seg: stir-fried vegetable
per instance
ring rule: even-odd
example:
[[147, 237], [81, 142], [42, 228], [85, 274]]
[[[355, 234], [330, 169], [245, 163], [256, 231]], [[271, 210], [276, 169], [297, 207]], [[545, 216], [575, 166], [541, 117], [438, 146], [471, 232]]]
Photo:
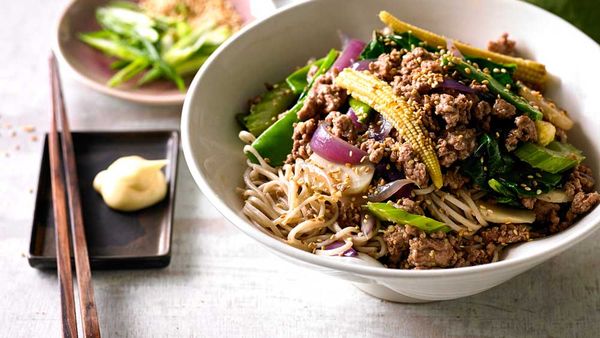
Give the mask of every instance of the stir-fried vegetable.
[[361, 162], [365, 162], [365, 158], [369, 155], [366, 152], [329, 133], [323, 124], [321, 124], [314, 133], [311, 138], [310, 145], [312, 150], [317, 154], [329, 161], [340, 164], [360, 164]]
[[367, 199], [371, 202], [381, 202], [385, 201], [394, 196], [409, 197], [412, 191], [417, 185], [415, 181], [409, 179], [403, 178], [405, 179], [398, 179], [380, 186], [376, 187], [372, 193], [367, 196]]
[[360, 56], [362, 60], [374, 59], [378, 58], [379, 55], [390, 52], [394, 49], [405, 49], [409, 51], [413, 50], [416, 47], [422, 47], [430, 51], [434, 51], [438, 49], [428, 45], [414, 35], [409, 31], [398, 34], [389, 34], [385, 35], [379, 32], [375, 32], [372, 41], [365, 47]]
[[520, 82], [518, 85], [519, 89], [519, 94], [524, 98], [535, 105], [540, 109], [544, 116], [544, 118], [556, 126], [565, 130], [568, 130], [572, 128], [574, 123], [567, 115], [565, 111], [561, 110], [552, 102], [544, 98], [540, 93], [529, 88]]
[[315, 151], [306, 162], [316, 166], [329, 175], [331, 180], [335, 183], [342, 195], [351, 195], [362, 194], [368, 189], [375, 171], [373, 164], [369, 162], [361, 163], [352, 165], [337, 163], [331, 161], [319, 155], [319, 153]]
[[[284, 117], [280, 119], [263, 132], [252, 144], [256, 151], [272, 165], [277, 166], [283, 164], [293, 146], [293, 142], [292, 138], [293, 132], [293, 124], [299, 121], [297, 114], [303, 106], [305, 97], [308, 92], [314, 83], [314, 79], [323, 74], [332, 66], [338, 56], [338, 52], [332, 49], [327, 55], [319, 68], [315, 74], [313, 79], [309, 85], [305, 88], [296, 104], [285, 113]], [[254, 162], [258, 162], [256, 158], [250, 153], [245, 154]]]
[[342, 54], [338, 58], [332, 67], [340, 71], [350, 66], [359, 59], [361, 52], [364, 48], [366, 44], [362, 41], [357, 39], [350, 39], [344, 44], [344, 48]]
[[532, 166], [550, 173], [558, 173], [563, 172], [574, 167], [585, 159], [580, 150], [577, 149], [569, 144], [553, 141], [545, 147], [531, 143], [525, 143], [515, 150], [515, 155]]
[[[516, 79], [542, 87], [546, 80], [546, 70], [544, 65], [533, 61], [509, 56], [477, 48], [456, 40], [452, 42], [456, 48], [466, 56], [488, 59], [503, 64], [513, 64], [517, 65], [514, 75]], [[400, 20], [388, 12], [382, 11], [379, 15], [381, 21], [390, 27], [397, 33], [410, 32], [429, 45], [438, 48], [444, 48], [448, 45], [446, 38], [407, 23]]]
[[425, 164], [435, 186], [439, 189], [443, 184], [443, 179], [440, 166], [437, 157], [432, 141], [426, 132], [420, 120], [403, 98], [395, 95], [391, 86], [373, 75], [357, 71], [347, 68], [339, 74], [335, 80], [335, 84], [345, 89], [355, 98], [367, 104], [384, 116], [410, 143], [414, 150]]
[[508, 85], [512, 88], [514, 88], [515, 82], [514, 84], [513, 76], [517, 67], [515, 64], [502, 64], [492, 61], [488, 59], [475, 57], [465, 57], [465, 59], [473, 64], [477, 65], [479, 69], [489, 71], [489, 74], [495, 79], [502, 85], [506, 87]]
[[565, 203], [569, 202], [573, 200], [573, 196], [568, 195], [564, 190], [552, 190], [548, 192], [537, 196], [536, 197], [537, 199], [548, 202], [553, 203]]
[[561, 175], [538, 170], [527, 163], [521, 161], [511, 153], [499, 147], [498, 141], [488, 134], [483, 134], [479, 139], [479, 145], [472, 156], [461, 164], [461, 171], [471, 179], [473, 183], [485, 190], [492, 192], [498, 202], [518, 205], [519, 199], [523, 197], [534, 197], [554, 189], [559, 185], [562, 179]]
[[447, 232], [452, 229], [441, 222], [440, 222], [428, 217], [414, 214], [412, 214], [400, 208], [395, 207], [392, 203], [379, 203], [367, 202], [367, 210], [380, 220], [391, 222], [398, 224], [408, 224], [428, 233], [439, 231]]
[[371, 114], [371, 107], [367, 104], [360, 101], [352, 97], [350, 97], [349, 101], [349, 105], [356, 115], [357, 119], [357, 121], [361, 123], [365, 123], [369, 118]]
[[288, 76], [285, 81], [295, 94], [300, 95], [308, 85], [308, 73], [311, 67], [315, 66], [320, 67], [324, 60], [323, 58], [316, 61], [312, 62], [301, 68], [297, 70]]
[[242, 118], [243, 123], [249, 132], [256, 136], [258, 136], [277, 120], [278, 115], [287, 110], [294, 102], [297, 98], [297, 96], [288, 85], [286, 82], [281, 82], [273, 86], [271, 90], [262, 95], [257, 103], [251, 105], [250, 109], [250, 113]]
[[110, 5], [96, 9], [96, 19], [103, 29], [96, 32], [81, 33], [79, 37], [82, 41], [110, 56], [119, 58], [118, 62], [112, 64], [114, 69], [121, 69], [108, 82], [108, 86], [117, 86], [129, 80], [146, 71], [137, 81], [137, 85], [143, 85], [163, 77], [174, 82], [181, 91], [185, 91], [186, 87], [182, 77], [198, 70], [212, 52], [233, 33], [227, 25], [216, 26], [214, 22], [204, 22], [193, 29], [182, 17], [175, 18], [153, 15], [143, 10], [137, 4], [111, 3]]
[[474, 65], [459, 58], [451, 56], [446, 56], [445, 59], [449, 65], [453, 67], [465, 77], [485, 84], [488, 86], [489, 90], [498, 95], [508, 102], [514, 105], [518, 109], [522, 111], [534, 120], [542, 120], [543, 114], [538, 109], [529, 104], [526, 100], [510, 91], [510, 89], [498, 82], [494, 77], [489, 74], [484, 72], [476, 67]]
[[542, 146], [546, 146], [555, 139], [556, 131], [556, 127], [551, 123], [546, 121], [538, 120], [535, 123], [538, 138], [537, 143]]
[[481, 213], [485, 220], [492, 223], [497, 223], [501, 224], [510, 223], [520, 224], [525, 223], [533, 223], [535, 220], [535, 214], [533, 211], [529, 210], [520, 209], [504, 207], [505, 206], [496, 205], [484, 202], [478, 202]]

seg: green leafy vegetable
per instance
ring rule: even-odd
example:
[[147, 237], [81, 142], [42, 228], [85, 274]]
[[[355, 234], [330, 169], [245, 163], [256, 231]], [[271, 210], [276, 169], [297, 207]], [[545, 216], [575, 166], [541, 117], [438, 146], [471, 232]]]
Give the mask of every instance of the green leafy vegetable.
[[549, 191], [555, 188], [561, 183], [562, 175], [542, 171], [534, 168], [500, 147], [497, 140], [487, 134], [483, 134], [479, 139], [479, 145], [472, 156], [461, 164], [461, 171], [480, 187], [493, 193], [498, 202], [516, 205], [521, 197], [532, 197]]
[[525, 162], [536, 168], [543, 170], [547, 172], [556, 174], [572, 168], [585, 159], [580, 150], [577, 149], [571, 145], [564, 143], [553, 141], [545, 147], [531, 143], [525, 143], [515, 150], [515, 155]]
[[416, 47], [420, 46], [432, 52], [437, 50], [437, 48], [430, 47], [411, 33], [410, 32], [406, 32], [399, 34], [394, 34], [384, 35], [378, 32], [375, 32], [374, 37], [366, 46], [360, 55], [360, 59], [376, 59], [379, 55], [390, 52], [394, 49], [400, 50], [401, 49], [405, 49], [410, 51]]
[[394, 206], [390, 203], [379, 203], [367, 202], [367, 209], [376, 217], [381, 220], [401, 224], [408, 224], [428, 233], [439, 231], [447, 232], [452, 229], [443, 223], [428, 217], [409, 213], [402, 209]]

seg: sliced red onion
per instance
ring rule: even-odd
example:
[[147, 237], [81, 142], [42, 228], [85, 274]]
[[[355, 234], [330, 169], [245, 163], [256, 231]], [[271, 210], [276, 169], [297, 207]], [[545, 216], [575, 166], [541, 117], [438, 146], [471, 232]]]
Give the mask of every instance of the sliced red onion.
[[386, 200], [399, 193], [404, 197], [408, 197], [413, 187], [411, 186], [417, 186], [413, 180], [407, 179], [400, 179], [381, 186], [377, 187], [373, 193], [367, 196], [367, 199], [372, 202], [381, 202]]
[[364, 151], [333, 135], [329, 133], [324, 125], [321, 123], [311, 138], [310, 145], [311, 149], [318, 155], [332, 162], [342, 164], [360, 164], [364, 157], [368, 156], [367, 152]]
[[460, 51], [455, 45], [453, 41], [451, 39], [447, 39], [447, 48], [454, 56], [459, 58], [464, 59], [464, 57]]
[[391, 123], [384, 118], [380, 113], [379, 116], [378, 120], [375, 125], [375, 128], [369, 130], [369, 135], [368, 133], [369, 138], [372, 138], [378, 141], [380, 141], [384, 139], [388, 136], [391, 131], [392, 127], [393, 127]]
[[365, 236], [369, 236], [375, 227], [376, 223], [375, 217], [369, 213], [365, 211], [361, 212], [361, 230]]
[[352, 64], [351, 68], [358, 71], [368, 70], [369, 68], [369, 64], [376, 60], [372, 59], [364, 59], [366, 60], [361, 60], [356, 62]]
[[[344, 245], [345, 243], [341, 241], [337, 241], [325, 246], [326, 251], [327, 250], [329, 250], [338, 248]], [[341, 255], [348, 257], [357, 257], [358, 255], [358, 253], [355, 249], [351, 248], [347, 250]]]
[[346, 114], [350, 117], [355, 128], [362, 131], [363, 130], [367, 127], [366, 126], [358, 120], [358, 117], [355, 112], [352, 108], [349, 108]]
[[365, 46], [365, 44], [363, 41], [355, 39], [350, 39], [347, 43], [342, 52], [333, 65], [332, 68], [337, 68], [338, 72], [350, 66], [357, 60]]
[[439, 84], [438, 88], [451, 89], [461, 92], [466, 93], [472, 94], [476, 94], [476, 91], [468, 86], [457, 81], [451, 78], [446, 77], [443, 82]]

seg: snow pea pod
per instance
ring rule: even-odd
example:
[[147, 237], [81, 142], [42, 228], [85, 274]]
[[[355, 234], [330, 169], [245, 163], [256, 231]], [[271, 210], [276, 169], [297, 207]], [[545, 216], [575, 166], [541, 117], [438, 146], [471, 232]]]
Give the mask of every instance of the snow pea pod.
[[485, 73], [471, 64], [459, 58], [450, 56], [448, 56], [445, 61], [450, 63], [460, 74], [469, 79], [477, 81], [488, 85], [489, 90], [508, 102], [527, 115], [533, 120], [540, 120], [543, 118], [543, 114], [536, 108], [531, 105], [528, 101], [514, 93], [489, 74]]
[[[332, 48], [317, 71], [310, 84], [305, 88], [296, 104], [285, 113], [284, 117], [273, 124], [260, 135], [252, 144], [252, 145], [261, 156], [273, 166], [278, 166], [283, 164], [287, 157], [291, 152], [293, 145], [292, 135], [293, 135], [294, 124], [299, 121], [297, 114], [303, 106], [307, 93], [313, 85], [316, 78], [328, 71], [335, 61], [338, 56], [339, 52]], [[257, 159], [250, 153], [245, 153], [253, 163], [258, 163]]]
[[285, 81], [296, 95], [301, 94], [308, 85], [307, 75], [313, 65], [320, 67], [323, 62], [324, 62], [325, 58], [323, 58], [310, 63], [303, 67], [297, 70], [288, 76]]

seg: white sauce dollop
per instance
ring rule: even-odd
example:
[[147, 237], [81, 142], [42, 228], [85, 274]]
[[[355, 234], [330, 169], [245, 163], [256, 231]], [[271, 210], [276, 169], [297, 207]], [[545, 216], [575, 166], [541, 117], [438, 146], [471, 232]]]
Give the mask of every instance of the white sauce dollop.
[[167, 190], [167, 181], [165, 176], [161, 169], [168, 164], [168, 160], [147, 160], [139, 156], [126, 156], [118, 159], [111, 164], [107, 169], [100, 172], [96, 176], [93, 182], [94, 189], [101, 194], [105, 203], [111, 208], [122, 211], [133, 211], [142, 209], [157, 203], [165, 197]]

